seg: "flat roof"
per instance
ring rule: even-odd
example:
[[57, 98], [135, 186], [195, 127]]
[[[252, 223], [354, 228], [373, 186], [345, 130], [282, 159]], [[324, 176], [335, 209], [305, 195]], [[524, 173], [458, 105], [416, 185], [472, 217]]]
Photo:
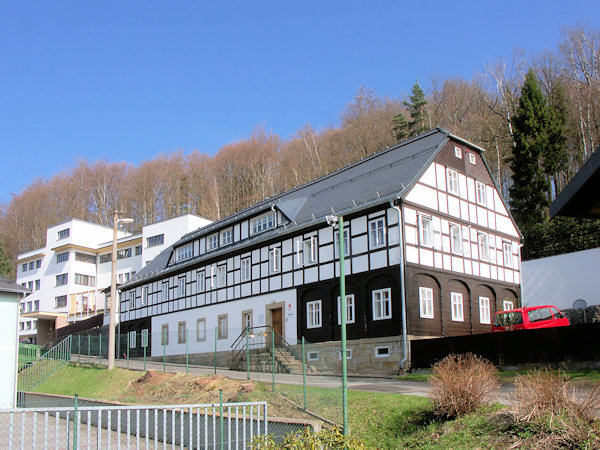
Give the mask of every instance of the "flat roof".
[[561, 216], [595, 219], [600, 219], [600, 151], [595, 151], [555, 199], [550, 206], [550, 217]]

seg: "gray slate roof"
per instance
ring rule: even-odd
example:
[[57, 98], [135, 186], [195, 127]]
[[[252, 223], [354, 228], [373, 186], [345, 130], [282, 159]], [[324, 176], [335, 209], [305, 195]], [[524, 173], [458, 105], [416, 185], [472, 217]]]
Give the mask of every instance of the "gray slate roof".
[[[195, 264], [204, 259], [213, 258], [250, 245], [305, 228], [326, 220], [326, 216], [331, 214], [340, 215], [355, 212], [402, 197], [413, 186], [430, 164], [448, 139], [449, 132], [438, 128], [382, 151], [308, 183], [266, 200], [226, 218], [213, 223], [184, 236], [172, 246], [164, 251], [143, 269], [129, 282], [121, 286], [126, 289], [156, 276]], [[278, 209], [291, 221], [287, 225], [251, 237], [222, 249], [167, 267], [173, 248], [207, 235], [241, 220], [267, 211], [273, 207]]]
[[30, 292], [29, 290], [19, 285], [14, 281], [0, 275], [0, 292], [17, 293], [21, 293], [26, 294]]

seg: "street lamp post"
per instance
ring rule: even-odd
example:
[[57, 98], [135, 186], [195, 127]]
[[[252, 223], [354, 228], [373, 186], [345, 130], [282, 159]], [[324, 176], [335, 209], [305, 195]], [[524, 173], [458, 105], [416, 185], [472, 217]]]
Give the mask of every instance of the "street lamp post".
[[115, 355], [115, 334], [116, 316], [118, 312], [118, 303], [116, 299], [116, 274], [117, 252], [117, 245], [118, 223], [132, 223], [134, 219], [126, 218], [122, 218], [122, 211], [115, 211], [113, 218], [113, 230], [112, 253], [111, 284], [111, 294], [109, 324], [108, 357], [108, 369], [110, 370], [114, 368]]

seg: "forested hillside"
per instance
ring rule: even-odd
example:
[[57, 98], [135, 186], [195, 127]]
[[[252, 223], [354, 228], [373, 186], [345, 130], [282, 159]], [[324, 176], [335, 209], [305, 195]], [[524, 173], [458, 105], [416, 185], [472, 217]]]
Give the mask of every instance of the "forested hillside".
[[[14, 194], [10, 202], [0, 206], [0, 239], [7, 257], [14, 262], [16, 254], [44, 246], [46, 227], [74, 217], [110, 226], [112, 210], [118, 209], [135, 219], [134, 228], [188, 212], [216, 220], [266, 198], [327, 173], [396, 143], [425, 129], [440, 126], [486, 149], [486, 157], [505, 198], [509, 199], [512, 183], [511, 163], [516, 143], [514, 117], [519, 114], [519, 102], [526, 73], [531, 70], [537, 81], [544, 103], [549, 109], [545, 120], [562, 124], [557, 158], [561, 162], [545, 173], [545, 196], [549, 202], [563, 187], [573, 174], [597, 147], [600, 139], [600, 34], [598, 30], [581, 27], [565, 28], [561, 46], [538, 55], [516, 54], [512, 61], [499, 61], [482, 64], [482, 71], [471, 78], [432, 79], [425, 82], [427, 74], [413, 86], [398, 86], [398, 92], [407, 92], [406, 98], [382, 98], [367, 87], [360, 87], [356, 95], [340, 113], [339, 124], [316, 130], [309, 124], [300, 124], [296, 134], [288, 138], [279, 137], [265, 126], [258, 126], [250, 137], [224, 145], [213, 157], [193, 150], [190, 154], [175, 150], [135, 166], [127, 162], [92, 161], [80, 160], [72, 168], [49, 179], [35, 179], [21, 192]], [[423, 93], [420, 86], [428, 86]]]

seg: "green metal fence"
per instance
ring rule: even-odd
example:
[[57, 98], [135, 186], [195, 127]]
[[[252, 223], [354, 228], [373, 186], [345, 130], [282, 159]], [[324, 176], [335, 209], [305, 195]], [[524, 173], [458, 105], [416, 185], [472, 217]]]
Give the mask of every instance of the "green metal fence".
[[24, 364], [19, 368], [18, 379], [18, 391], [29, 391], [41, 383], [48, 378], [64, 365], [71, 360], [71, 343], [72, 337], [68, 336], [67, 338], [60, 342], [55, 346], [39, 358], [31, 362]]

